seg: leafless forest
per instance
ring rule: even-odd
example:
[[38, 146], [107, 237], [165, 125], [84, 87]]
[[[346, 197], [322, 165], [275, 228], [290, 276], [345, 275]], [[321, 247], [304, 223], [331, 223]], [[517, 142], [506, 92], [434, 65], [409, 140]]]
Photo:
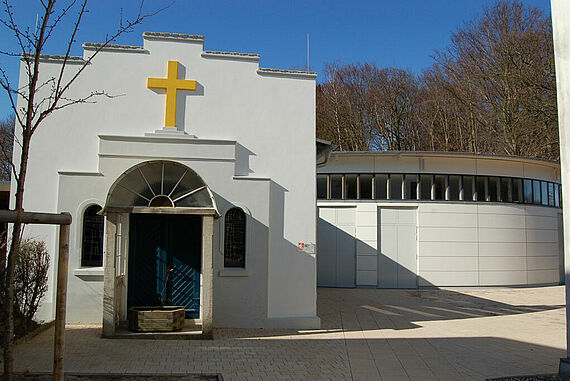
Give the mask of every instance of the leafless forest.
[[389, 150], [457, 151], [529, 156], [558, 160], [559, 156], [554, 58], [550, 15], [517, 2], [502, 1], [483, 10], [477, 18], [466, 22], [452, 34], [448, 46], [443, 50], [434, 52], [432, 66], [418, 75], [409, 70], [394, 67], [380, 68], [373, 63], [329, 64], [325, 70], [325, 79], [317, 88], [317, 137], [335, 142], [338, 151]]

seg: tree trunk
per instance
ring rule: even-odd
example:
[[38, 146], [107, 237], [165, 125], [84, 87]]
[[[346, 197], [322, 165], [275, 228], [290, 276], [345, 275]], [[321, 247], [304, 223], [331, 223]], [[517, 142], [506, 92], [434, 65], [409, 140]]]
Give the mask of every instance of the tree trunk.
[[4, 350], [3, 354], [4, 370], [4, 381], [13, 381], [13, 347], [14, 325], [14, 279], [16, 259], [19, 249], [22, 229], [21, 216], [23, 209], [24, 181], [26, 176], [29, 151], [30, 135], [24, 126], [22, 150], [20, 163], [19, 176], [17, 182], [16, 200], [14, 209], [18, 212], [16, 223], [13, 224], [12, 238], [6, 266], [4, 282], [5, 282], [5, 291], [3, 307], [3, 317], [5, 328], [2, 340]]

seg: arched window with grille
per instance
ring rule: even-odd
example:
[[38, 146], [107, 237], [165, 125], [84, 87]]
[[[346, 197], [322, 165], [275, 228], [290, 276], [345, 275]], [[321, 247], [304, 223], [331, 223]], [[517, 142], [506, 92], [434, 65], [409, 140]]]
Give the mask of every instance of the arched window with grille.
[[81, 266], [90, 267], [101, 267], [103, 263], [103, 245], [104, 223], [104, 217], [98, 214], [97, 214], [102, 208], [98, 205], [91, 205], [83, 212], [82, 241]]
[[246, 236], [246, 216], [244, 211], [240, 208], [234, 207], [227, 211], [225, 215], [224, 226], [224, 267], [245, 268]]

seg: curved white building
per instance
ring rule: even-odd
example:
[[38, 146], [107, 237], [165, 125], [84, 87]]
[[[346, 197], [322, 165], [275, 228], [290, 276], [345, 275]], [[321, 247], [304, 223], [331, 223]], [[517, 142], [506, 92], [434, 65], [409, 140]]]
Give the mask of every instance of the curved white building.
[[436, 286], [500, 286], [558, 284], [560, 279], [562, 244], [560, 165], [551, 161], [509, 156], [427, 152], [337, 152], [332, 154], [326, 165], [317, 170], [318, 241], [318, 286], [333, 287], [414, 288]]

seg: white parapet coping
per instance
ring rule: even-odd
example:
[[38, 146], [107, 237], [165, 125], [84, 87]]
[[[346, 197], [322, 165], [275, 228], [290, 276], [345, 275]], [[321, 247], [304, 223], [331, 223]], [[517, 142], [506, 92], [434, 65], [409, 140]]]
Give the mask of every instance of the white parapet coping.
[[[51, 63], [61, 63], [65, 62], [68, 64], [75, 64], [84, 65], [87, 61], [84, 60], [83, 57], [75, 56], [55, 55], [41, 54], [40, 57], [40, 62]], [[33, 54], [27, 53], [21, 56], [21, 60], [25, 60], [26, 56], [33, 58]]]
[[200, 55], [205, 58], [209, 58], [230, 59], [245, 60], [257, 62], [260, 60], [260, 55], [255, 53], [228, 52], [218, 51], [205, 51]]
[[148, 32], [143, 32], [143, 39], [167, 40], [189, 41], [192, 42], [204, 42], [204, 35], [196, 35], [176, 33], [154, 32], [150, 32], [146, 31]]
[[286, 69], [266, 68], [258, 68], [257, 73], [261, 75], [284, 76], [302, 78], [312, 79], [316, 79], [318, 73], [308, 71], [290, 70]]
[[149, 52], [144, 47], [140, 46], [123, 45], [113, 44], [95, 43], [87, 42], [82, 45], [84, 50], [93, 51], [105, 51], [120, 52], [139, 53], [148, 54]]

